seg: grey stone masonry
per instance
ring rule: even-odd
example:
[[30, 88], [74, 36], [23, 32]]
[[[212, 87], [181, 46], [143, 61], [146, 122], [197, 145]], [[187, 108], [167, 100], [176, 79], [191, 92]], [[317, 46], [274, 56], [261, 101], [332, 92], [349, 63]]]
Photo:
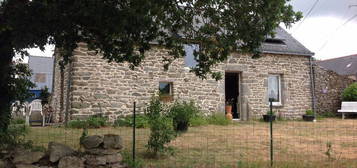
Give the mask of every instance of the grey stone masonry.
[[342, 100], [342, 93], [344, 89], [354, 82], [354, 81], [346, 76], [342, 76], [333, 71], [329, 70], [317, 65], [314, 69], [315, 71], [315, 90], [316, 104], [317, 110], [316, 108], [317, 113], [321, 114], [326, 113], [331, 113], [336, 114], [338, 109], [340, 109]]
[[[93, 51], [88, 51], [85, 44], [80, 43], [78, 48], [75, 50], [71, 65], [70, 78], [69, 111], [71, 118], [81, 118], [97, 114], [102, 114], [109, 117], [112, 122], [119, 116], [131, 114], [133, 107], [133, 101], [137, 102], [139, 112], [144, 112], [146, 104], [150, 101], [150, 99], [159, 89], [159, 82], [172, 82], [173, 86], [173, 94], [174, 100], [193, 100], [199, 108], [207, 114], [220, 113], [224, 114], [225, 98], [225, 83], [224, 78], [218, 82], [210, 78], [203, 80], [195, 76], [185, 65], [183, 59], [178, 59], [174, 61], [167, 71], [164, 71], [163, 64], [163, 56], [168, 56], [168, 50], [158, 46], [153, 46], [151, 50], [146, 53], [146, 58], [141, 64], [133, 70], [130, 69], [127, 63], [109, 63], [100, 55]], [[227, 61], [216, 66], [215, 70], [221, 72], [237, 72], [240, 76], [240, 106], [242, 119], [257, 118], [266, 113], [268, 106], [267, 82], [269, 74], [279, 75], [281, 79], [281, 90], [282, 104], [274, 109], [280, 117], [291, 118], [296, 118], [301, 116], [307, 109], [311, 109], [311, 88], [309, 60], [308, 56], [270, 54], [263, 54], [261, 58], [252, 60], [251, 55], [237, 53], [232, 54]], [[58, 75], [58, 68], [55, 68], [54, 97], [54, 104], [57, 116], [63, 116], [64, 111], [59, 111], [60, 107], [60, 75]]]

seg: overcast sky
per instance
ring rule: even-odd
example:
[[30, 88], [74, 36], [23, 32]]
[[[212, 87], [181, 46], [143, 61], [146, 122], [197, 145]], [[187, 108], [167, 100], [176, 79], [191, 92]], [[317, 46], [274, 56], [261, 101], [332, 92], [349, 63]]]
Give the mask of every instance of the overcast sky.
[[[357, 0], [292, 0], [290, 3], [292, 4], [295, 10], [303, 12], [305, 18], [300, 21], [287, 30], [290, 33], [299, 41], [310, 50], [315, 53], [315, 58], [320, 59], [325, 59], [344, 56], [353, 54], [357, 54], [357, 6], [351, 8], [350, 5], [357, 5]], [[52, 56], [53, 50], [53, 46], [48, 46], [45, 52], [42, 52], [38, 49], [33, 49], [29, 50], [30, 55], [47, 56]], [[315, 8], [311, 7], [316, 3]], [[311, 11], [309, 15], [309, 11]]]
[[[325, 59], [339, 57], [353, 54], [357, 54], [357, 4], [357, 0], [292, 0], [291, 3], [295, 10], [303, 12], [305, 18], [292, 26], [293, 27], [287, 30], [299, 41], [310, 50], [315, 53], [315, 58], [320, 59]], [[316, 3], [315, 8], [311, 7]], [[355, 8], [349, 5], [356, 5]], [[308, 16], [308, 14], [311, 9], [312, 10]]]

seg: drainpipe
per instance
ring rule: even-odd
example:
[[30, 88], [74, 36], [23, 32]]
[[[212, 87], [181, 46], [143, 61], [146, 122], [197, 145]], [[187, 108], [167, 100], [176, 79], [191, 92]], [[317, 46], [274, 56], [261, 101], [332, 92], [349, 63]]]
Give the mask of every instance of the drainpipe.
[[315, 92], [315, 76], [313, 57], [311, 56], [309, 57], [310, 71], [310, 79], [311, 83], [310, 87], [312, 99], [312, 109], [314, 112], [314, 122], [316, 122], [317, 115], [316, 114], [316, 109]]

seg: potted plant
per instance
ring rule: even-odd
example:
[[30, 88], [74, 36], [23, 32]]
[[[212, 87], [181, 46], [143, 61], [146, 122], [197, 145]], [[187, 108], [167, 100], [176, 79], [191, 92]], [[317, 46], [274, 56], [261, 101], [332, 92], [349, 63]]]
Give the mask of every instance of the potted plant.
[[232, 99], [230, 99], [226, 101], [225, 109], [226, 113], [226, 117], [228, 120], [232, 120], [233, 118], [232, 111], [232, 107], [234, 100]]
[[276, 120], [276, 116], [274, 111], [269, 111], [271, 110], [267, 111], [268, 112], [264, 115], [263, 116], [263, 120], [266, 122], [275, 121]]
[[313, 110], [306, 110], [305, 115], [303, 115], [303, 120], [306, 121], [313, 121], [315, 118]]
[[175, 131], [180, 132], [184, 132], [188, 130], [188, 127], [190, 123], [191, 118], [199, 113], [199, 109], [194, 105], [194, 102], [186, 103], [188, 102], [183, 101], [182, 103], [176, 102], [174, 103], [170, 109], [169, 114], [169, 118], [170, 116], [173, 120], [173, 124]]

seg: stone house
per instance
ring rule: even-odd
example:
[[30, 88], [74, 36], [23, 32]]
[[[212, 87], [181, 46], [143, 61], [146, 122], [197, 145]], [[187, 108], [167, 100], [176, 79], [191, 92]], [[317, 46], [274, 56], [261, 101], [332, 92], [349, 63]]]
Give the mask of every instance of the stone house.
[[224, 114], [224, 108], [227, 101], [233, 102], [233, 118], [245, 120], [259, 117], [268, 111], [268, 94], [272, 95], [278, 100], [273, 103], [274, 109], [280, 117], [291, 118], [297, 118], [304, 114], [306, 109], [313, 109], [313, 94], [311, 58], [313, 54], [283, 29], [278, 27], [275, 38], [267, 38], [261, 47], [262, 55], [259, 59], [252, 59], [251, 55], [235, 52], [223, 63], [218, 64], [214, 69], [224, 74], [223, 79], [218, 81], [211, 79], [201, 80], [188, 70], [196, 63], [192, 57], [193, 50], [198, 46], [192, 45], [185, 45], [186, 54], [185, 58], [175, 60], [168, 70], [164, 71], [162, 56], [168, 55], [168, 50], [160, 46], [153, 44], [152, 50], [147, 52], [145, 60], [134, 70], [130, 70], [128, 63], [109, 63], [93, 51], [88, 51], [85, 44], [80, 43], [78, 48], [74, 51], [73, 61], [62, 70], [58, 64], [62, 57], [55, 53], [54, 78], [54, 84], [52, 100], [52, 105], [55, 111], [56, 121], [62, 121], [66, 118], [70, 119], [86, 117], [91, 115], [102, 114], [109, 117], [112, 122], [119, 116], [131, 114], [134, 100], [138, 105], [138, 111], [143, 112], [151, 97], [158, 91], [166, 95], [166, 100], [193, 100], [200, 109], [207, 114], [217, 113]]

